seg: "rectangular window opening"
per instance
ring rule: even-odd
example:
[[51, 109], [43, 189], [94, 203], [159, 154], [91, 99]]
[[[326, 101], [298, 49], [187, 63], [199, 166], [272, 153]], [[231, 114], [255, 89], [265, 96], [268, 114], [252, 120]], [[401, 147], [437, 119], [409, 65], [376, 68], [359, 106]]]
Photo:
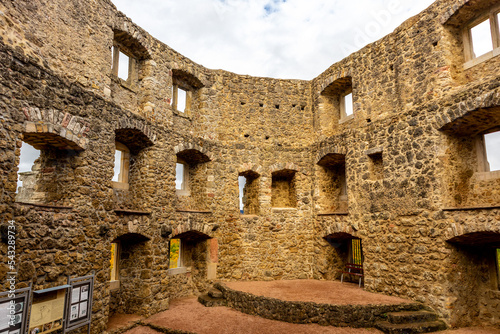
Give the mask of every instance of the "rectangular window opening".
[[25, 190], [34, 189], [36, 178], [37, 171], [34, 170], [35, 160], [40, 157], [40, 151], [36, 149], [32, 146], [22, 141], [22, 145], [20, 151], [20, 160], [18, 168], [18, 176], [16, 194], [23, 190], [23, 186]]
[[490, 20], [486, 18], [486, 20], [476, 25], [470, 29], [470, 33], [473, 53], [473, 58], [479, 57], [493, 50], [493, 42], [491, 33]]
[[172, 239], [170, 240], [169, 261], [169, 269], [172, 269], [181, 267], [181, 240], [179, 239]]
[[177, 97], [177, 110], [181, 112], [185, 112], [186, 111], [187, 99], [187, 92], [184, 90], [180, 88], [178, 88]]
[[486, 150], [486, 155], [489, 166], [489, 171], [496, 171], [500, 170], [500, 131], [490, 133], [484, 135], [485, 148]]
[[352, 92], [343, 97], [343, 101], [344, 111], [345, 116], [349, 116], [353, 114], [353, 101]]
[[129, 175], [130, 159], [130, 152], [127, 146], [119, 142], [115, 142], [115, 151], [113, 175], [112, 181], [114, 182], [113, 187], [125, 190], [128, 190]]
[[124, 52], [119, 51], [118, 56], [118, 77], [124, 80], [128, 80], [129, 74], [129, 57], [123, 53]]

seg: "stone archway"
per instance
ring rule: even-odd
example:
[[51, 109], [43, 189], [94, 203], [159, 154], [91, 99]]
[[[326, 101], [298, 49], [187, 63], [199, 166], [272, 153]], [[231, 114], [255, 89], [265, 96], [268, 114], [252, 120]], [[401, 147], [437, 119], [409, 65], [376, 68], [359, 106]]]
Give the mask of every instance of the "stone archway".
[[[323, 238], [331, 245], [334, 250], [327, 256], [332, 268], [330, 273], [334, 279], [339, 279], [342, 273], [345, 269], [347, 265], [363, 266], [364, 258], [362, 246], [362, 239], [345, 231], [351, 229], [340, 229], [339, 231], [333, 232], [326, 235]], [[348, 280], [355, 279], [359, 282], [359, 277], [357, 276], [344, 275], [344, 280]], [[356, 270], [356, 272], [362, 272], [362, 268], [361, 270]]]

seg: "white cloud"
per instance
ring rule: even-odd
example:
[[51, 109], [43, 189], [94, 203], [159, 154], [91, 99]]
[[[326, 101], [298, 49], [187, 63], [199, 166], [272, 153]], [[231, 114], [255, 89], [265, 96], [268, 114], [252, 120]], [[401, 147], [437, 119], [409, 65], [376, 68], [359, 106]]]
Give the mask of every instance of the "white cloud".
[[349, 54], [345, 50], [355, 51], [389, 33], [406, 19], [424, 9], [431, 4], [433, 0], [423, 0], [416, 2], [408, 0], [360, 0], [356, 1], [332, 0], [188, 0], [181, 1], [169, 0], [114, 0], [115, 5], [136, 23], [154, 36], [180, 53], [209, 68], [220, 68], [242, 74], [287, 78], [312, 79], [333, 64]]

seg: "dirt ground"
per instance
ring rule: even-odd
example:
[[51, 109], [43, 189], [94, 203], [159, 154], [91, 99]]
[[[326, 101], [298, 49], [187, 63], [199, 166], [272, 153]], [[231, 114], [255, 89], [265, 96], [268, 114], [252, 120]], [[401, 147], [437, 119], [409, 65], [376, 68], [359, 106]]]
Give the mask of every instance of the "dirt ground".
[[453, 330], [449, 330], [438, 332], [440, 334], [500, 334], [500, 329], [490, 328], [470, 327], [466, 328], [464, 328]]
[[[382, 334], [382, 332], [375, 329], [365, 329], [322, 326], [315, 324], [294, 324], [261, 318], [245, 314], [226, 307], [205, 307], [198, 302], [196, 297], [191, 297], [171, 301], [169, 310], [156, 314], [143, 321], [144, 324], [150, 324], [166, 328], [201, 334], [299, 334], [303, 333], [318, 334]], [[309, 301], [318, 303], [341, 304], [396, 304], [410, 302], [404, 299], [367, 292], [359, 288], [356, 284], [331, 281], [296, 280], [292, 281], [244, 282], [236, 282], [226, 283], [230, 288], [258, 295], [276, 298], [291, 301]], [[500, 330], [491, 328], [462, 328], [462, 329], [439, 332], [441, 334], [500, 334]], [[126, 316], [118, 316], [110, 322], [110, 327], [115, 328], [121, 322], [125, 326], [139, 319], [130, 315]], [[125, 334], [155, 334], [161, 333], [146, 326], [138, 326], [125, 332]]]
[[[206, 307], [200, 304], [195, 297], [194, 298], [182, 299], [172, 301], [169, 310], [160, 313], [148, 318], [145, 322], [173, 329], [188, 331], [200, 334], [254, 334], [259, 333], [276, 334], [304, 333], [319, 334], [328, 334], [332, 333], [341, 334], [375, 334], [382, 333], [374, 329], [363, 329], [341, 328], [321, 326], [316, 324], [292, 324], [258, 317], [244, 314], [227, 307]], [[150, 332], [141, 332], [141, 328], [135, 328], [125, 333], [128, 334], [145, 334]]]
[[[241, 313], [226, 307], [205, 307], [199, 303], [195, 297], [171, 301], [169, 310], [159, 313], [145, 320], [146, 323], [150, 323], [158, 326], [201, 334], [312, 334], [381, 334], [383, 333], [375, 329], [363, 329], [330, 327], [313, 324], [309, 325], [288, 323], [265, 319]], [[500, 330], [491, 328], [463, 328], [456, 330], [450, 330], [438, 332], [440, 334], [500, 334]], [[138, 326], [124, 333], [127, 334], [158, 334], [159, 332], [145, 326]]]
[[392, 304], [409, 303], [409, 300], [374, 293], [366, 292], [356, 284], [350, 283], [341, 283], [337, 281], [299, 280], [289, 280], [285, 281], [265, 281], [243, 282], [231, 282], [225, 283], [228, 287], [235, 290], [247, 292], [256, 295], [270, 297], [288, 301], [304, 301], [339, 305], [354, 304], [360, 305], [377, 304]]
[[112, 331], [119, 328], [126, 327], [140, 320], [144, 319], [144, 318], [138, 315], [132, 314], [116, 314], [112, 316], [109, 319], [107, 327], [107, 331]]

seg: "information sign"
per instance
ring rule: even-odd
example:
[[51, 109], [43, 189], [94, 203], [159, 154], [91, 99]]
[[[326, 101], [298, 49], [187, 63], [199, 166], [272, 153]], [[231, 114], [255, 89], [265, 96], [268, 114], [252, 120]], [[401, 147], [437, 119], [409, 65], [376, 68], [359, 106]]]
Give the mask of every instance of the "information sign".
[[30, 287], [22, 289], [0, 293], [0, 334], [23, 334], [26, 332], [29, 310], [31, 291], [31, 284]]
[[89, 326], [88, 330], [90, 333], [90, 328], [92, 309], [92, 301], [94, 281], [95, 276], [93, 274], [88, 276], [76, 278], [68, 278], [68, 283], [70, 286], [70, 294], [67, 298], [66, 313], [65, 332], [87, 325]]

